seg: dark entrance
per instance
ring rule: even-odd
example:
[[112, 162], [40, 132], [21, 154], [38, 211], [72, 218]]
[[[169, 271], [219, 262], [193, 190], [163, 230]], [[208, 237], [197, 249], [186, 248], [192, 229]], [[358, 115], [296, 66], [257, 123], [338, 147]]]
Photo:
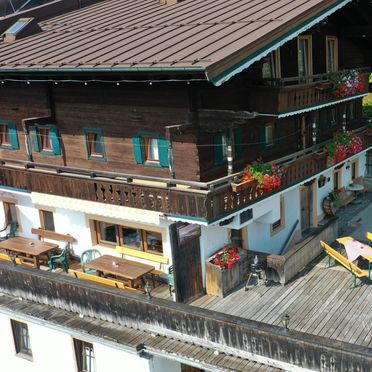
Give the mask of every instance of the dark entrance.
[[202, 273], [200, 251], [200, 226], [192, 224], [180, 223], [176, 223], [170, 226], [170, 233], [172, 252], [174, 275], [176, 298], [177, 302], [181, 302], [186, 303], [198, 297], [203, 294]]

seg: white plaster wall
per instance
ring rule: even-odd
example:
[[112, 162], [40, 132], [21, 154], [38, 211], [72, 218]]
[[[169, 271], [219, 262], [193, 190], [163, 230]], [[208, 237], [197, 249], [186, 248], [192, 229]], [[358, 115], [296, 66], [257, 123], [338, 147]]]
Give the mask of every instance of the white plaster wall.
[[155, 356], [150, 360], [150, 371], [153, 372], [181, 372], [181, 364], [178, 362], [161, 357]]
[[[255, 220], [246, 227], [248, 230], [248, 246], [249, 250], [275, 254], [279, 252], [290, 232], [296, 220], [300, 218], [300, 207], [299, 186], [281, 195], [284, 197], [285, 215], [285, 226], [283, 229], [272, 235], [270, 229], [272, 224], [259, 222]], [[272, 205], [275, 208], [280, 209], [280, 204], [276, 203]], [[278, 211], [275, 212], [278, 216]]]
[[220, 226], [211, 226], [207, 227], [205, 226], [201, 226], [200, 246], [201, 254], [202, 270], [203, 282], [203, 286], [205, 286], [205, 260], [218, 250], [228, 243], [228, 229]]
[[[137, 354], [134, 354], [117, 349], [98, 343], [93, 343], [96, 361], [96, 368], [97, 372], [107, 372], [105, 371], [116, 372], [130, 371], [137, 372], [150, 372], [150, 361], [144, 358], [140, 358]], [[157, 370], [153, 372], [160, 372], [160, 370]]]
[[[16, 356], [12, 332], [9, 315], [0, 314], [0, 342], [1, 358], [2, 364], [0, 370], [4, 371], [23, 372], [21, 371], [34, 372], [72, 372], [77, 371], [72, 336], [74, 335], [27, 321], [32, 352], [32, 361]], [[152, 360], [141, 358], [135, 353], [116, 348], [97, 342], [92, 342], [95, 354], [96, 366], [97, 372], [105, 371], [118, 372], [126, 371], [145, 372], [176, 372], [180, 371], [179, 363], [162, 358], [156, 358], [156, 363], [152, 363]]]
[[56, 372], [76, 371], [75, 362], [71, 337], [67, 334], [60, 332], [28, 322], [28, 326], [33, 357], [32, 361], [27, 360], [16, 355], [12, 332], [9, 317], [0, 313], [0, 331], [1, 335], [0, 339], [1, 361], [2, 361], [1, 370], [6, 371], [20, 372], [24, 371], [31, 372], [47, 372], [51, 371]]

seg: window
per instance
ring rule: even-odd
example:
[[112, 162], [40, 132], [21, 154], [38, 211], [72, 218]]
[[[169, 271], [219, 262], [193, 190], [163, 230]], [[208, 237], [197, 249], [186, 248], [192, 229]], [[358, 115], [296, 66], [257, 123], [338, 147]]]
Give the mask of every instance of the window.
[[341, 185], [341, 169], [336, 169], [338, 170], [334, 170], [333, 176], [334, 184], [334, 190], [336, 190], [340, 189]]
[[20, 322], [12, 319], [11, 322], [15, 347], [16, 351], [16, 354], [23, 357], [26, 357], [26, 359], [32, 358], [32, 353], [30, 340], [29, 336], [28, 327], [26, 323]]
[[19, 149], [19, 147], [17, 131], [15, 124], [3, 121], [0, 121], [0, 148], [7, 149]]
[[270, 123], [265, 125], [265, 145], [268, 146], [274, 145], [274, 124], [272, 123]]
[[157, 138], [149, 137], [142, 137], [142, 149], [144, 156], [145, 162], [151, 163], [149, 162], [158, 163], [159, 163], [160, 159], [159, 150], [159, 145], [158, 140]]
[[262, 67], [262, 77], [265, 79], [276, 79], [281, 77], [281, 73], [280, 54], [280, 49], [270, 53], [268, 56], [264, 58], [264, 61]]
[[161, 233], [152, 231], [120, 225], [98, 221], [95, 221], [97, 236], [97, 240], [99, 244], [110, 245], [118, 245], [127, 247], [132, 249], [159, 254], [163, 254], [162, 237]]
[[312, 75], [312, 37], [309, 35], [298, 36], [298, 72], [300, 77], [309, 76], [307, 75]]
[[30, 128], [30, 132], [32, 139], [34, 151], [46, 155], [60, 155], [60, 142], [57, 128], [55, 126], [47, 125], [37, 125]]
[[84, 128], [85, 140], [88, 160], [106, 161], [104, 142], [103, 130], [99, 128], [95, 129], [91, 128]]
[[328, 124], [331, 126], [333, 126], [337, 124], [337, 111], [335, 107], [333, 107], [328, 110]]
[[94, 351], [93, 346], [91, 343], [83, 341], [77, 339], [73, 339], [74, 345], [75, 353], [77, 368], [78, 372], [94, 372], [96, 371]]
[[40, 220], [41, 224], [41, 228], [45, 230], [51, 231], [55, 231], [54, 219], [53, 212], [44, 210], [39, 210]]
[[351, 122], [349, 121], [355, 120], [356, 116], [355, 115], [355, 101], [350, 101], [347, 105], [347, 121]]
[[[214, 135], [213, 139], [214, 157], [214, 164], [217, 165], [224, 164], [227, 160], [228, 141], [228, 137], [226, 133], [221, 133]], [[233, 130], [232, 147], [233, 159], [239, 159], [242, 155], [242, 133], [241, 128], [237, 128]]]
[[115, 245], [119, 244], [118, 233], [117, 225], [111, 223], [101, 222], [97, 221], [96, 223], [98, 236], [98, 243], [115, 244]]
[[4, 34], [7, 35], [9, 34], [14, 35], [16, 34], [24, 28], [28, 23], [32, 21], [32, 18], [21, 18], [6, 30]]
[[132, 138], [133, 148], [133, 152], [135, 160], [137, 164], [142, 164], [146, 166], [165, 167], [169, 167], [168, 154], [168, 143], [169, 141], [157, 135], [143, 134], [145, 135], [136, 136]]
[[19, 222], [18, 221], [17, 215], [16, 204], [15, 203], [7, 202], [4, 201], [3, 204], [5, 217], [6, 223], [7, 224], [11, 221]]
[[326, 39], [326, 57], [327, 73], [336, 72], [338, 69], [338, 41], [337, 37], [331, 36], [327, 36]]
[[284, 199], [285, 198], [281, 197], [280, 202], [280, 218], [272, 224], [271, 225], [271, 233], [273, 234], [278, 232], [284, 228], [285, 226], [285, 208]]

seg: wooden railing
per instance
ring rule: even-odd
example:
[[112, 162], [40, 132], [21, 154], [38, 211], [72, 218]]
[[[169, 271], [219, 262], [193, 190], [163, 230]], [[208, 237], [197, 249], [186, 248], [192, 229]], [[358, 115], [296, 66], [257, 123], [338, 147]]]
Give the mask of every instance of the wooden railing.
[[[169, 215], [194, 218], [210, 222], [226, 217], [230, 214], [263, 199], [271, 194], [266, 191], [258, 192], [255, 187], [251, 186], [239, 192], [232, 192], [231, 182], [243, 174], [239, 173], [206, 183], [164, 179], [138, 176], [133, 175], [126, 178], [122, 175], [110, 172], [93, 174], [87, 170], [81, 174], [75, 169], [36, 163], [25, 162], [9, 159], [0, 159], [0, 185], [24, 190], [122, 206], [159, 212]], [[278, 191], [301, 182], [321, 172], [327, 168], [326, 156], [318, 157], [315, 152], [323, 145], [318, 145], [313, 147], [274, 161], [286, 170], [281, 187]], [[364, 148], [369, 148], [372, 144], [372, 137], [361, 134], [363, 138]], [[145, 183], [152, 180], [152, 184]], [[153, 186], [156, 179], [157, 184]]]
[[[265, 86], [259, 86], [254, 88], [254, 93], [255, 97], [251, 97], [254, 102], [255, 110], [264, 113], [281, 114], [327, 103], [334, 101], [342, 100], [342, 97], [336, 97], [333, 91], [333, 85], [329, 80], [330, 74], [321, 74], [312, 76], [277, 79], [265, 79]], [[369, 73], [367, 68], [356, 69], [361, 75], [365, 76], [367, 82]], [[360, 94], [368, 93], [369, 88], [367, 83], [364, 88], [355, 95]]]

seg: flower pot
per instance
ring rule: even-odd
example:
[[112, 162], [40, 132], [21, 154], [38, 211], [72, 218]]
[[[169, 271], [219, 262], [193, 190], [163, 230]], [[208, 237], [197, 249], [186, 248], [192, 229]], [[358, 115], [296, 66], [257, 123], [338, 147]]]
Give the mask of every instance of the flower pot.
[[326, 197], [326, 198], [323, 199], [323, 201], [322, 205], [324, 213], [328, 216], [334, 216], [336, 211], [336, 209], [332, 200], [331, 199]]
[[332, 157], [328, 156], [327, 157], [326, 167], [328, 167], [326, 168], [330, 167], [335, 164], [335, 161]]
[[327, 153], [326, 149], [322, 149], [321, 151], [315, 152], [313, 154], [313, 158], [317, 160], [320, 160], [324, 159], [327, 155]]
[[240, 257], [239, 260], [232, 265], [231, 269], [221, 269], [220, 267], [216, 266], [210, 262], [213, 259], [214, 255], [213, 255], [206, 260], [206, 290], [207, 294], [218, 296], [222, 298], [228, 294], [246, 279], [247, 271], [247, 256], [240, 248], [239, 253]]
[[251, 181], [243, 181], [239, 183], [231, 183], [232, 191], [235, 192], [239, 192], [245, 189], [246, 189], [251, 186], [255, 189], [256, 187], [256, 185], [254, 181], [250, 180]]

